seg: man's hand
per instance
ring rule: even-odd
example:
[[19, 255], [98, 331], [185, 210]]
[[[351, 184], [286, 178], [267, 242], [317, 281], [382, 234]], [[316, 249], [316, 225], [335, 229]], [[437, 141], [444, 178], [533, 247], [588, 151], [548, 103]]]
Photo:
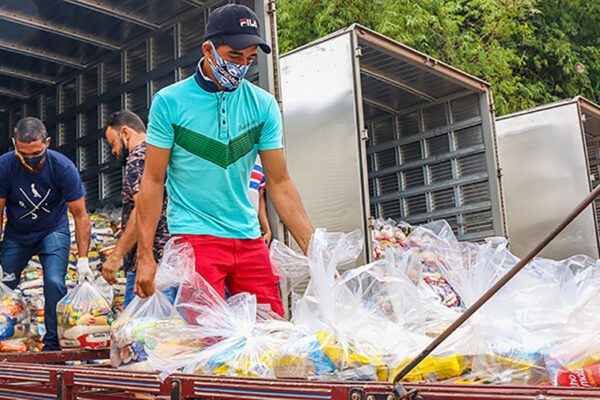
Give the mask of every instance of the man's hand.
[[136, 276], [134, 288], [135, 294], [142, 298], [150, 297], [155, 291], [154, 279], [156, 274], [157, 264], [153, 256], [140, 258], [139, 252], [136, 270]]
[[269, 229], [269, 231], [265, 232], [262, 237], [265, 242], [266, 245], [269, 246], [272, 240], [272, 233]]
[[93, 281], [93, 274], [90, 268], [89, 263], [89, 259], [86, 257], [80, 257], [77, 262], [78, 282], [80, 284], [87, 280], [90, 282]]
[[105, 263], [103, 264], [101, 273], [104, 278], [108, 283], [113, 284], [119, 283], [116, 274], [118, 270], [122, 267], [123, 263], [123, 257], [118, 256], [113, 252], [107, 259]]

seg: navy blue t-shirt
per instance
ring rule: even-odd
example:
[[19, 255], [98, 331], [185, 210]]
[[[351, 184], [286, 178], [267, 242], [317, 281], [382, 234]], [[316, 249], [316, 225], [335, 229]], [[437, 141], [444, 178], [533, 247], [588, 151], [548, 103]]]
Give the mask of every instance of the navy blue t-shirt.
[[22, 165], [15, 152], [9, 152], [0, 156], [0, 197], [6, 200], [7, 223], [5, 229], [5, 237], [21, 244], [31, 244], [40, 240], [48, 234], [60, 228], [68, 226], [67, 203], [77, 200], [84, 196], [84, 189], [78, 172], [74, 164], [65, 156], [55, 151], [48, 149], [45, 164], [38, 174], [31, 173]]

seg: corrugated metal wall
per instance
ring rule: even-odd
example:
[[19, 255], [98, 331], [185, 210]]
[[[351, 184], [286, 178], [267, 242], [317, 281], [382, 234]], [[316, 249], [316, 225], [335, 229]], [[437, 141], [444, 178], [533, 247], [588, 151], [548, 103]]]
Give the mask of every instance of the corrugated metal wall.
[[[206, 6], [190, 7], [184, 14], [174, 17], [172, 22], [151, 33], [133, 40], [119, 51], [105, 52], [95, 63], [81, 71], [70, 74], [62, 81], [42, 91], [4, 113], [0, 113], [0, 152], [7, 152], [10, 147], [9, 135], [18, 120], [25, 116], [34, 116], [43, 119], [52, 138], [52, 147], [69, 157], [76, 165], [81, 175], [86, 191], [86, 198], [89, 208], [119, 204], [122, 175], [122, 168], [110, 153], [110, 149], [103, 137], [103, 128], [111, 113], [126, 108], [138, 114], [146, 121], [151, 98], [160, 89], [192, 74], [201, 55], [201, 47], [207, 16], [215, 7], [235, 1], [219, 1], [204, 2]], [[177, 10], [161, 10], [165, 7], [174, 8], [174, 2], [157, 7], [161, 2], [128, 0], [114, 5], [123, 8], [127, 6], [137, 7], [138, 13], [156, 3], [150, 12], [160, 15], [164, 13], [171, 14]], [[257, 81], [260, 64], [255, 62], [249, 74], [249, 79]], [[236, 1], [254, 9], [255, 0]], [[117, 37], [119, 32], [108, 34]], [[73, 51], [72, 57], [79, 53]], [[129, 33], [123, 30], [122, 35]]]

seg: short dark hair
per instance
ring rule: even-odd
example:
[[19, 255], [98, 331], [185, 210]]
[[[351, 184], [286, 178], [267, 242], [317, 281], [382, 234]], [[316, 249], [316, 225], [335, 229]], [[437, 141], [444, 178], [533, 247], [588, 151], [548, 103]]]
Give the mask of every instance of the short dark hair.
[[127, 126], [135, 131], [145, 133], [146, 131], [146, 127], [144, 123], [140, 117], [132, 111], [126, 110], [120, 110], [122, 111], [115, 112], [111, 114], [105, 126], [105, 129], [110, 127], [117, 130], [123, 126]]
[[47, 139], [48, 135], [46, 128], [42, 121], [40, 119], [33, 117], [25, 117], [18, 121], [14, 129], [14, 133], [13, 137], [18, 141], [28, 143], [40, 140], [44, 141]]

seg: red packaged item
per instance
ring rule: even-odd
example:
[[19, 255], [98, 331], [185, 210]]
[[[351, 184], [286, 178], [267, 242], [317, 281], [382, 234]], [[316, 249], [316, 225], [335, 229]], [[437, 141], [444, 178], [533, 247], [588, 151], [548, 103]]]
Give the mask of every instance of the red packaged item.
[[600, 362], [599, 362], [582, 367], [570, 370], [566, 368], [562, 367], [559, 369], [557, 377], [557, 382], [559, 386], [576, 387], [588, 388], [593, 387], [600, 387]]

